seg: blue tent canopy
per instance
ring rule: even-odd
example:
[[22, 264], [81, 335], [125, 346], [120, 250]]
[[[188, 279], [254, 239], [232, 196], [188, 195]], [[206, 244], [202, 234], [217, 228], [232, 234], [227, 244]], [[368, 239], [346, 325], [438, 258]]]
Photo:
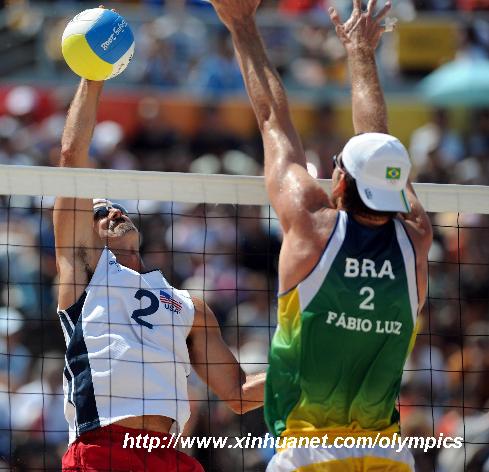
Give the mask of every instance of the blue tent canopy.
[[424, 79], [419, 86], [419, 90], [427, 101], [434, 105], [447, 106], [453, 105], [472, 106], [489, 106], [489, 61], [485, 60], [456, 60], [440, 67]]

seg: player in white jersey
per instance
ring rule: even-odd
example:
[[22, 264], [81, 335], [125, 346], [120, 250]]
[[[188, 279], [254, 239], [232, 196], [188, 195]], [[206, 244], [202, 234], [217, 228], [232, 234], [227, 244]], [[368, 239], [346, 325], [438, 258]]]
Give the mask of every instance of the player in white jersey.
[[[144, 449], [124, 449], [123, 443], [126, 433], [159, 435], [163, 445], [171, 431], [182, 431], [190, 413], [186, 382], [191, 366], [217, 396], [239, 414], [261, 406], [263, 401], [264, 374], [246, 376], [223, 340], [214, 314], [204, 302], [170, 286], [160, 271], [146, 272], [139, 251], [140, 235], [124, 208], [107, 200], [93, 200], [78, 198], [57, 198], [54, 210], [54, 223], [59, 289], [58, 307], [67, 346], [66, 363], [64, 373], [65, 415], [70, 427], [70, 446], [63, 459], [63, 470], [94, 471], [113, 470], [203, 471], [195, 459], [173, 449], [160, 448], [149, 453]], [[82, 80], [70, 108], [63, 135], [60, 167], [89, 167], [88, 153], [103, 83]]]

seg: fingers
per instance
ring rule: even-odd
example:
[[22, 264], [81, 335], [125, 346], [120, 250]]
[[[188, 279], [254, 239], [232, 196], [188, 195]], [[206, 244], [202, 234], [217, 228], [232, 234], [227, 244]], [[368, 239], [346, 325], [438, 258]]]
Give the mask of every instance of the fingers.
[[336, 9], [332, 7], [331, 6], [328, 10], [331, 20], [333, 24], [336, 28], [341, 25], [341, 20], [338, 13]]
[[377, 0], [369, 0], [366, 13], [362, 13], [361, 8], [361, 4], [362, 0], [353, 0], [353, 11], [349, 20], [343, 25], [336, 9], [333, 6], [328, 9], [329, 15], [334, 26], [337, 34], [340, 39], [347, 39], [347, 37], [351, 32], [360, 28], [361, 23], [365, 20], [365, 25], [361, 27], [363, 34], [367, 34], [364, 30], [370, 23], [377, 31], [374, 41], [376, 44], [384, 32], [393, 30], [393, 25], [387, 25], [387, 20], [385, 26], [381, 26], [380, 23], [386, 17], [392, 6], [391, 0], [387, 0], [383, 8], [379, 11], [377, 15], [374, 15], [377, 4]]
[[[97, 8], [106, 9], [104, 5], [99, 5], [99, 7]], [[116, 13], [116, 10], [115, 9], [111, 9], [111, 11]]]
[[375, 10], [377, 4], [377, 0], [369, 0], [367, 8], [367, 11], [368, 15], [372, 17]]
[[357, 30], [355, 29], [359, 28], [360, 24], [363, 22], [365, 22], [365, 18], [362, 16], [360, 16], [352, 28], [352, 30]]
[[384, 6], [374, 18], [374, 16], [375, 9], [377, 5], [377, 0], [369, 0], [368, 6], [367, 8], [367, 12], [369, 16], [376, 19], [378, 21], [382, 20], [387, 14], [390, 10], [392, 6], [392, 4], [391, 0], [387, 0], [386, 4]]
[[348, 37], [344, 28], [343, 25], [338, 25], [335, 29], [337, 35], [340, 40], [343, 44], [346, 44], [348, 41]]
[[328, 10], [331, 20], [335, 28], [336, 33], [339, 39], [344, 43], [346, 43], [348, 39], [347, 36], [345, 29], [345, 26], [341, 24], [341, 20], [338, 13], [336, 9], [332, 7], [331, 6]]
[[385, 17], [390, 10], [392, 6], [392, 4], [390, 0], [388, 1], [387, 1], [385, 5], [379, 12], [376, 16], [375, 18], [378, 22], [379, 21], [385, 18]]

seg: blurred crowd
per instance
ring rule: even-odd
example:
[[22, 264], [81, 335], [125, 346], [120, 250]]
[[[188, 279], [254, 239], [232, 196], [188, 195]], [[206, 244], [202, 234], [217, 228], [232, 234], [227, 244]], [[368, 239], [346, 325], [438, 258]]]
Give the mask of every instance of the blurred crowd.
[[[463, 431], [470, 442], [466, 455], [457, 450], [434, 451], [417, 456], [419, 470], [447, 472], [487, 470], [489, 431], [489, 393], [487, 377], [489, 366], [488, 282], [489, 278], [489, 218], [482, 215], [432, 214], [436, 237], [430, 255], [429, 301], [423, 312], [417, 343], [406, 367], [400, 401], [402, 434], [429, 436], [434, 434], [457, 435]], [[20, 471], [35, 467], [55, 470], [67, 441], [62, 399], [63, 340], [56, 314], [56, 274], [51, 217], [52, 198], [0, 197], [0, 457], [13, 462]], [[142, 250], [147, 266], [161, 268], [170, 282], [205, 298], [219, 318], [225, 339], [249, 373], [266, 368], [268, 347], [276, 322], [277, 257], [282, 237], [275, 217], [269, 208], [124, 201], [142, 232]], [[192, 135], [185, 136], [164, 122], [155, 100], [142, 98], [139, 108], [139, 128], [130, 138], [116, 122], [100, 122], [96, 127], [90, 153], [95, 165], [104, 168], [262, 175], [262, 149], [258, 136], [245, 139], [228, 129], [217, 106], [203, 106], [200, 125]], [[415, 180], [427, 182], [489, 184], [489, 110], [473, 110], [466, 135], [451, 126], [449, 110], [437, 109], [425, 126], [413, 131], [410, 144]], [[1, 164], [56, 165], [67, 103], [61, 100], [58, 111], [40, 121], [36, 119], [37, 91], [27, 87], [16, 87], [5, 96], [6, 114], [0, 118], [0, 160]], [[261, 410], [237, 418], [192, 375], [188, 387], [192, 400], [192, 417], [186, 432], [193, 435], [266, 433]], [[340, 150], [348, 137], [337, 132], [334, 107], [326, 105], [317, 107], [315, 125], [303, 138], [310, 172], [320, 177], [330, 177], [332, 169], [331, 157]], [[230, 451], [193, 451], [208, 471], [238, 470], [261, 471], [273, 451], [266, 450]]]
[[[164, 91], [179, 91], [198, 96], [218, 97], [244, 94], [243, 83], [235, 60], [229, 35], [221, 25], [208, 2], [174, 0], [165, 2], [146, 2], [154, 6], [136, 10], [131, 2], [118, 2], [117, 7], [128, 19], [135, 36], [136, 52], [132, 63], [125, 73], [113, 81], [126, 85], [156, 87]], [[262, 33], [272, 59], [289, 89], [297, 89], [310, 94], [323, 94], [326, 86], [340, 91], [349, 84], [344, 49], [337, 38], [325, 8], [334, 4], [342, 18], [347, 18], [351, 10], [351, 0], [320, 1], [316, 0], [264, 1], [260, 24]], [[69, 80], [72, 76], [61, 55], [60, 39], [70, 17], [82, 6], [75, 3], [57, 2], [50, 8], [42, 7], [33, 1], [17, 0], [9, 3], [4, 16], [11, 33], [5, 35], [13, 53], [0, 67], [0, 76], [30, 78], [33, 68], [38, 76], [46, 79]], [[406, 63], [398, 48], [399, 40], [393, 35], [387, 35], [378, 56], [386, 86], [395, 89], [411, 87], [413, 69], [417, 78], [456, 56], [456, 50], [472, 57], [489, 58], [489, 22], [485, 16], [469, 13], [459, 17], [453, 13], [441, 19], [430, 15], [424, 16], [420, 31], [411, 30], [410, 36], [402, 42], [404, 48], [411, 48], [411, 56], [427, 46], [426, 40], [441, 44], [436, 53], [413, 64]], [[477, 6], [489, 9], [488, 0], [402, 0], [394, 3], [391, 16], [396, 17], [409, 34], [410, 24], [426, 11], [454, 10], [456, 4], [465, 5], [471, 11]]]
[[[399, 403], [403, 435], [465, 435], [468, 442], [464, 452], [456, 449], [416, 454], [419, 472], [489, 471], [489, 297], [489, 217], [481, 215], [432, 214], [435, 236], [429, 264], [429, 299], [422, 316], [416, 345], [405, 369]], [[52, 226], [52, 198], [1, 196], [0, 201], [0, 468], [20, 470], [57, 470], [67, 442], [67, 428], [63, 415], [62, 373], [64, 362], [64, 342], [56, 312], [57, 281]], [[268, 347], [276, 322], [277, 258], [282, 237], [275, 217], [269, 208], [217, 205], [186, 205], [176, 202], [125, 202], [142, 234], [141, 248], [147, 268], [160, 268], [171, 283], [205, 299], [217, 315], [226, 341], [249, 373], [266, 369]], [[258, 132], [247, 136], [235, 132], [228, 124], [217, 100], [200, 106], [198, 126], [188, 134], [172, 126], [159, 102], [149, 93], [137, 104], [137, 127], [131, 134], [115, 121], [102, 121], [96, 125], [90, 153], [94, 166], [101, 168], [255, 175], [263, 174], [263, 151]], [[189, 92], [213, 97], [244, 92], [227, 33], [215, 28], [209, 33], [209, 23], [183, 9], [183, 1], [166, 2], [166, 13], [136, 25], [138, 54], [121, 80], [159, 88], [185, 87]], [[413, 165], [413, 181], [489, 185], [489, 108], [467, 110], [464, 128], [456, 127], [452, 110], [437, 107], [423, 126], [412, 130], [408, 145]], [[321, 2], [312, 0], [264, 2], [292, 14], [309, 12], [316, 22], [293, 23], [279, 22], [264, 29], [265, 41], [289, 88], [321, 88], [333, 81], [347, 84], [343, 52], [328, 25]], [[0, 164], [56, 166], [59, 158], [61, 134], [72, 90], [58, 89], [53, 111], [45, 117], [43, 99], [34, 87], [14, 87], [3, 97], [0, 119]], [[266, 432], [261, 409], [238, 418], [192, 375], [188, 380], [193, 412], [186, 433], [196, 435], [261, 435]], [[349, 137], [339, 132], [337, 111], [331, 102], [315, 105], [313, 124], [302, 137], [311, 175], [329, 179], [332, 171], [332, 159]], [[207, 471], [263, 471], [273, 450], [192, 450]], [[410, 15], [419, 10], [488, 9], [485, 0], [415, 0], [396, 2], [397, 16]], [[470, 22], [459, 41], [459, 57], [488, 57], [489, 41], [487, 22]], [[67, 21], [64, 17], [46, 28], [46, 54], [58, 62], [59, 72], [67, 73], [56, 52], [61, 31]], [[382, 74], [388, 76], [389, 64], [381, 58]], [[347, 13], [347, 2], [335, 2], [336, 7]], [[188, 2], [205, 9], [203, 2]], [[157, 7], [163, 2], [147, 0]]]
[[[465, 10], [489, 9], [489, 4], [484, 0], [409, 0], [405, 3], [411, 3], [417, 10], [426, 11], [436, 11]], [[278, 8], [283, 11], [294, 14], [308, 12], [323, 8], [328, 6], [332, 3], [331, 0], [263, 0], [262, 5], [271, 8]], [[206, 0], [125, 0], [125, 3], [138, 4], [143, 4], [153, 6], [163, 6], [178, 3], [182, 3], [192, 6], [204, 6]], [[78, 0], [78, 3], [88, 3], [87, 0]], [[50, 0], [55, 2], [60, 0]]]

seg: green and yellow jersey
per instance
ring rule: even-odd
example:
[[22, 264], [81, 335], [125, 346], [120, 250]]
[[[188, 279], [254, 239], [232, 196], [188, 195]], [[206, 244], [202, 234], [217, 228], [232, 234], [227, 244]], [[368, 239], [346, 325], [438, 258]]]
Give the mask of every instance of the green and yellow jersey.
[[400, 388], [403, 367], [414, 339], [418, 305], [415, 251], [402, 223], [396, 219], [378, 228], [371, 228], [361, 225], [345, 212], [340, 211], [332, 234], [321, 258], [315, 268], [297, 287], [278, 297], [278, 325], [270, 348], [265, 400], [265, 417], [269, 428], [276, 436], [326, 432], [339, 434], [377, 432], [393, 433], [398, 430], [398, 414], [395, 404]]

